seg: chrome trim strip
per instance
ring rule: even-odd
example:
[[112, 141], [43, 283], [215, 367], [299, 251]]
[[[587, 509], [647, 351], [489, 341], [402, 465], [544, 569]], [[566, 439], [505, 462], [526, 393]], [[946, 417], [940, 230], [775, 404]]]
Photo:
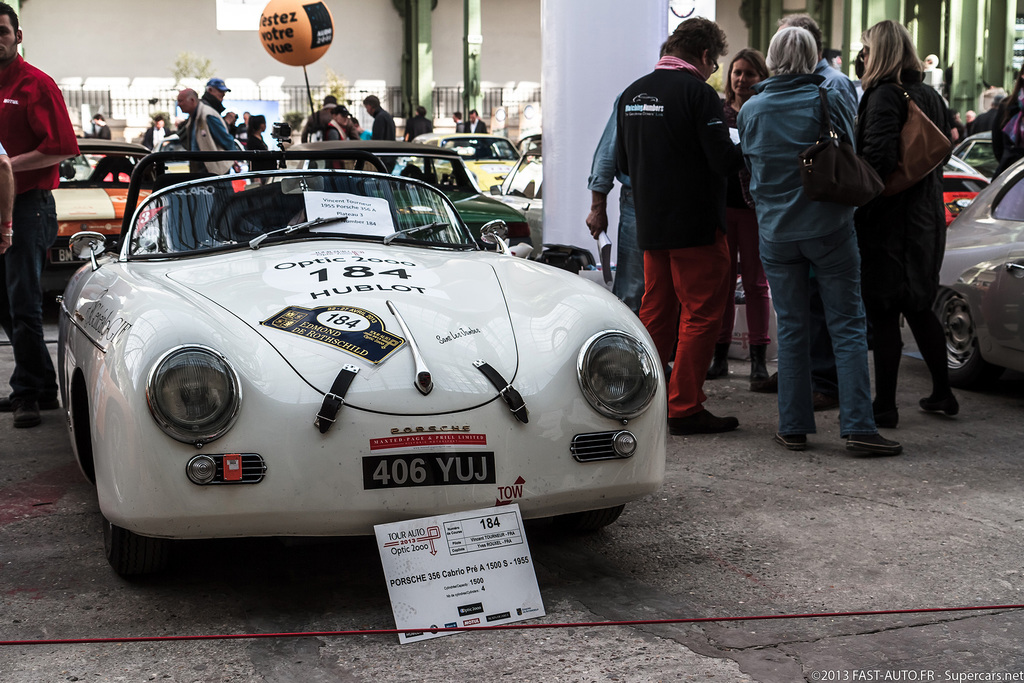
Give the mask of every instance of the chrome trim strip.
[[106, 348], [102, 346], [95, 340], [91, 337], [85, 327], [77, 321], [66, 306], [66, 302], [62, 301], [61, 304], [61, 310], [63, 315], [68, 319], [69, 323], [78, 329], [85, 337], [89, 341], [100, 351], [105, 354], [107, 353]]
[[[426, 395], [430, 393], [433, 387], [432, 376], [423, 359], [418, 346], [409, 328], [401, 315], [397, 310], [392, 301], [387, 300], [386, 303], [390, 311], [394, 315], [405, 335], [414, 358], [416, 379], [414, 384], [421, 394]], [[425, 375], [428, 379], [425, 386], [420, 383], [419, 379]]]

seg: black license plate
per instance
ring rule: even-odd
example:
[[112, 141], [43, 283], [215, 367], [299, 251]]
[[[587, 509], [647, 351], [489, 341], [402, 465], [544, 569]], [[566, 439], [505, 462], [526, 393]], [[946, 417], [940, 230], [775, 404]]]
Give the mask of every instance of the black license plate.
[[50, 262], [56, 264], [77, 262], [81, 262], [81, 259], [76, 259], [72, 254], [69, 248], [61, 248], [52, 248], [50, 252]]
[[364, 490], [407, 487], [488, 484], [496, 484], [494, 452], [461, 452], [441, 454], [408, 454], [384, 456], [370, 456], [362, 458]]

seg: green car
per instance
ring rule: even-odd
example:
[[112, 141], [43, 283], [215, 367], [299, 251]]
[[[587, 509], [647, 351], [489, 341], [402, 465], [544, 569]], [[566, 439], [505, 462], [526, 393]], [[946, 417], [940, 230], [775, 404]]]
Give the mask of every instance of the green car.
[[[530, 237], [530, 228], [525, 216], [519, 211], [482, 193], [456, 151], [417, 143], [345, 140], [341, 141], [306, 143], [289, 147], [293, 151], [342, 149], [347, 150], [361, 150], [372, 153], [382, 161], [391, 174], [420, 180], [441, 190], [452, 202], [477, 241], [483, 248], [494, 249], [493, 245], [485, 245], [480, 239], [480, 229], [488, 222], [499, 219], [507, 223], [510, 246], [525, 242], [534, 246]], [[309, 160], [309, 167], [324, 167], [335, 164], [340, 168], [352, 169], [361, 163], [348, 160], [340, 161]]]
[[992, 179], [998, 166], [1000, 160], [995, 158], [993, 150], [990, 130], [969, 136], [957, 144], [952, 151], [952, 155], [961, 159], [987, 178]]

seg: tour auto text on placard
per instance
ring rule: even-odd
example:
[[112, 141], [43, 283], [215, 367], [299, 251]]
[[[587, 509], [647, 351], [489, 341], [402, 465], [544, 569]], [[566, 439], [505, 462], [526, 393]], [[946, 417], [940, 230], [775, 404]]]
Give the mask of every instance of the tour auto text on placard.
[[518, 504], [374, 526], [397, 629], [423, 629], [398, 635], [401, 643], [415, 642], [452, 633], [433, 629], [500, 625], [545, 615]]

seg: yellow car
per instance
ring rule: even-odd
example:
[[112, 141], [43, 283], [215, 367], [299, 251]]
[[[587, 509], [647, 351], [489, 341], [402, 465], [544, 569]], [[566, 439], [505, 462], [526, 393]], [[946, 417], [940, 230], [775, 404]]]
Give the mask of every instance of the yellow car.
[[462, 158], [466, 166], [474, 176], [481, 191], [487, 193], [492, 187], [499, 186], [520, 158], [520, 154], [510, 140], [499, 135], [455, 134], [440, 134], [430, 133], [416, 137], [412, 142], [427, 144], [455, 150]]

